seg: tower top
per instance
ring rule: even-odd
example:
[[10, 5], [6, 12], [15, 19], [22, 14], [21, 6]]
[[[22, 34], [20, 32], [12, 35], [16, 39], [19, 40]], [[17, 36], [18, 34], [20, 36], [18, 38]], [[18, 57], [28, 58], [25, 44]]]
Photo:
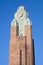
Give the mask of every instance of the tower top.
[[18, 23], [22, 22], [22, 25], [24, 21], [25, 26], [28, 25], [32, 25], [32, 23], [29, 17], [29, 15], [25, 7], [23, 6], [19, 6], [17, 9], [17, 10], [14, 15], [14, 18], [11, 23], [11, 26], [18, 26], [17, 22], [20, 22]]
[[18, 31], [19, 35], [20, 36], [25, 36], [25, 26], [28, 26], [26, 25], [31, 26], [32, 24], [29, 18], [28, 13], [25, 8], [24, 6], [21, 6], [19, 7], [18, 8], [15, 14], [14, 13], [14, 18], [12, 22], [11, 21], [11, 26], [18, 26], [19, 30], [18, 28], [19, 33]]

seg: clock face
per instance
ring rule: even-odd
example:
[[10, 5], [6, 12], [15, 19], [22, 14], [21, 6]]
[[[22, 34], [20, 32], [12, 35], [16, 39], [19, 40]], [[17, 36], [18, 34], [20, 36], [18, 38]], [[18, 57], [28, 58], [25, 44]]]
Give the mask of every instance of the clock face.
[[25, 15], [24, 17], [24, 13], [18, 13], [17, 17], [19, 18], [17, 19], [24, 19]]
[[24, 14], [21, 14], [17, 17], [22, 18], [23, 18]]
[[26, 12], [25, 11], [21, 11], [16, 13], [15, 12], [15, 17], [17, 21], [21, 21], [25, 19], [26, 17]]
[[20, 12], [18, 13], [17, 14], [17, 18], [18, 20], [22, 20], [26, 17], [24, 12]]

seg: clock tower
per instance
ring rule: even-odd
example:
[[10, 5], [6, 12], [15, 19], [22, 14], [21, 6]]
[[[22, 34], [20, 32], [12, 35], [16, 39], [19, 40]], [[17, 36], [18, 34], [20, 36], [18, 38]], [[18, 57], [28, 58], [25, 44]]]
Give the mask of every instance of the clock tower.
[[15, 14], [14, 13], [14, 18], [11, 23], [11, 28], [10, 41], [9, 54], [9, 65], [34, 65], [34, 48], [33, 50], [34, 46], [34, 45], [32, 37], [32, 23], [30, 19], [29, 18], [28, 12], [26, 10], [24, 6], [22, 6], [18, 7], [18, 8]]

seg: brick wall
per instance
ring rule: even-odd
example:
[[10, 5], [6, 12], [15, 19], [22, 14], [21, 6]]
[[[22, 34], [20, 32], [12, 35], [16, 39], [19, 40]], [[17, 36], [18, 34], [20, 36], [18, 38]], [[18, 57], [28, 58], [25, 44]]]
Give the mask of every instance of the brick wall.
[[32, 38], [32, 26], [30, 25], [31, 26], [28, 25], [26, 26], [25, 27], [25, 36], [18, 36], [17, 33], [17, 27], [16, 26], [12, 26], [11, 28], [10, 41], [9, 54], [9, 65], [33, 65], [33, 51]]

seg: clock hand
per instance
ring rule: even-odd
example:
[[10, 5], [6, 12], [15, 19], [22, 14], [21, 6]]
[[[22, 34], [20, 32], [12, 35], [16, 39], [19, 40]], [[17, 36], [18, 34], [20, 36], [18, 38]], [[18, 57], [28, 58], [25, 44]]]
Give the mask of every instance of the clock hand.
[[23, 17], [23, 13], [22, 15], [19, 17]]

